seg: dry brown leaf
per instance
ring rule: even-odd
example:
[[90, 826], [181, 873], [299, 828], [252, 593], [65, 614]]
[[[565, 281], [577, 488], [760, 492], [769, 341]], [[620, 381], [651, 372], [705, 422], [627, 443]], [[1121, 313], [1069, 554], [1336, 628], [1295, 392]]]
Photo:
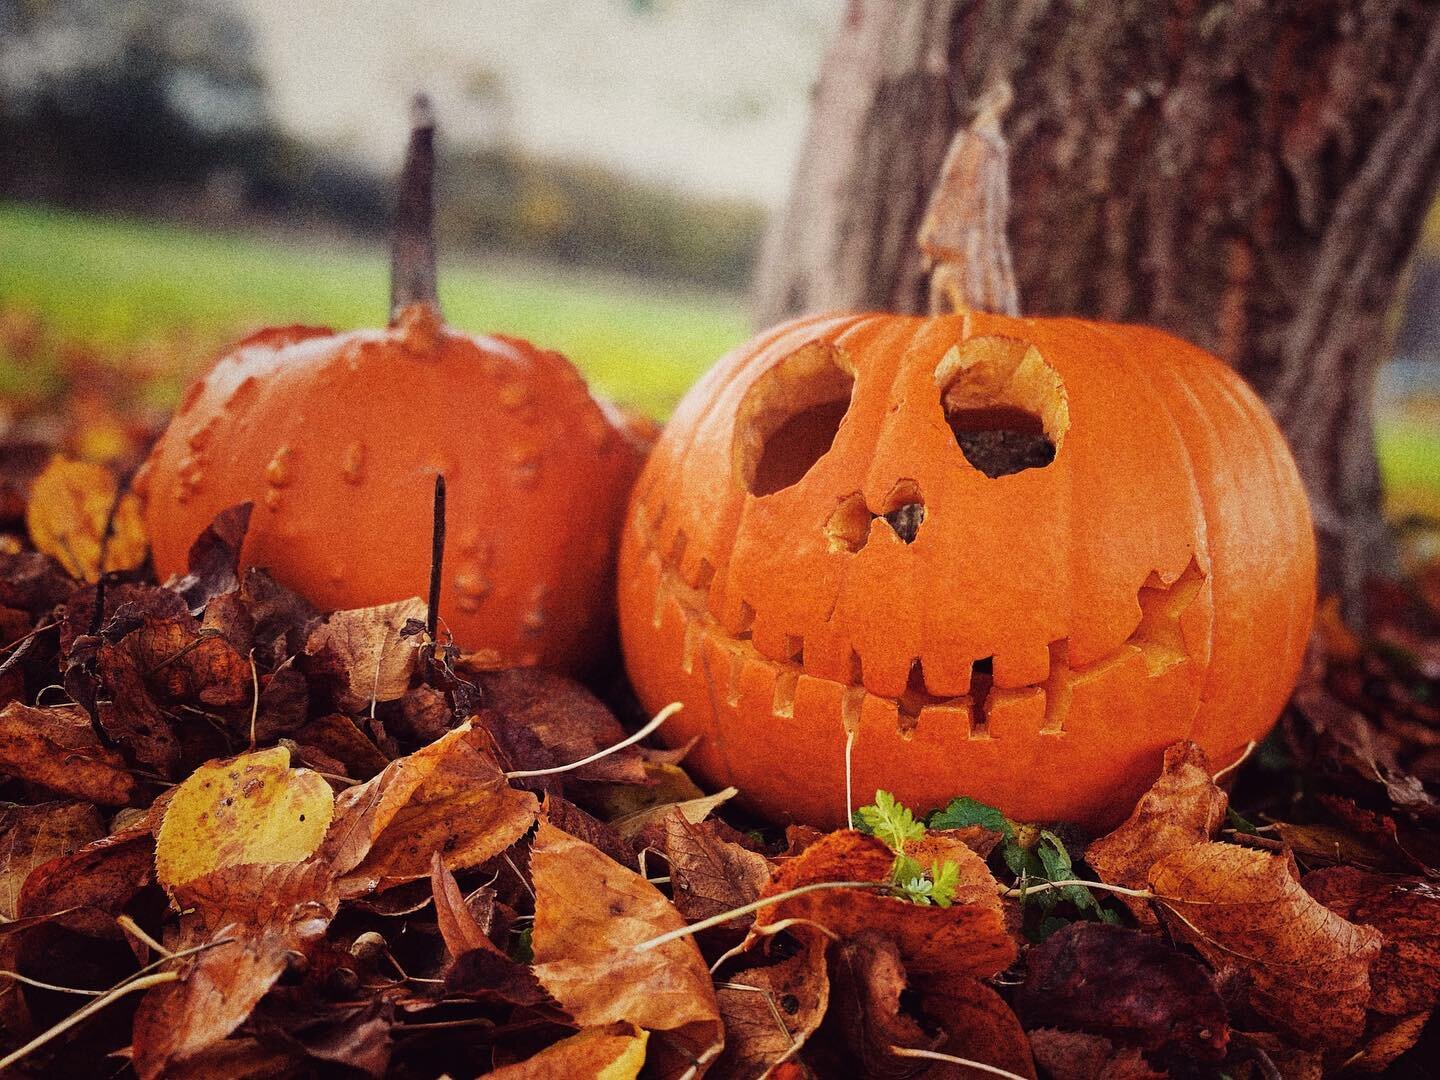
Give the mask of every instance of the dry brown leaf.
[[499, 1068], [487, 1075], [498, 1080], [571, 1080], [582, 1076], [596, 1080], [634, 1080], [645, 1063], [648, 1032], [628, 1024], [616, 1024], [605, 1027], [589, 1028], [553, 1044], [525, 1061]]
[[431, 883], [439, 931], [452, 958], [456, 958], [472, 950], [480, 949], [502, 955], [469, 911], [455, 878], [446, 867], [442, 853], [438, 850], [433, 853]]
[[1372, 1026], [1366, 1035], [1359, 1053], [1345, 1062], [1348, 1069], [1363, 1073], [1382, 1073], [1398, 1058], [1413, 1048], [1419, 1040], [1432, 1015], [1428, 1011], [1398, 1018], [1385, 1017], [1383, 1022]]
[[1346, 921], [1308, 895], [1293, 875], [1286, 856], [1222, 843], [1204, 843], [1170, 854], [1150, 869], [1150, 887], [1162, 899], [1177, 934], [1192, 944], [1214, 967], [1235, 967], [1249, 979], [1251, 1004], [1262, 1016], [1307, 1044], [1344, 1048], [1359, 1039], [1370, 994], [1369, 967], [1381, 948], [1381, 933]]
[[182, 978], [147, 992], [136, 1013], [133, 1038], [134, 1070], [144, 1080], [166, 1074], [175, 1066], [218, 1045], [241, 1024], [289, 966], [293, 956], [306, 956], [323, 936], [338, 905], [329, 867], [319, 860], [283, 865], [230, 865], [188, 882], [176, 889], [176, 903], [189, 912], [182, 917], [180, 947], [210, 946], [184, 959], [177, 968]]
[[819, 1027], [830, 1004], [830, 984], [826, 960], [827, 938], [810, 927], [794, 927], [788, 937], [798, 945], [796, 953], [771, 964], [741, 969], [716, 980], [716, 995], [725, 1031], [725, 1049], [708, 1074], [716, 1080], [746, 1080], [763, 1075], [780, 1061], [793, 1058]]
[[[1125, 822], [1108, 835], [1090, 844], [1085, 857], [1104, 883], [1135, 889], [1145, 889], [1151, 866], [1169, 854], [1213, 840], [1225, 819], [1229, 797], [1213, 783], [1211, 768], [1204, 752], [1193, 742], [1185, 741], [1167, 748], [1161, 774]], [[1143, 924], [1153, 925], [1156, 919], [1145, 901], [1121, 897]]]
[[477, 865], [502, 852], [523, 836], [538, 817], [539, 803], [533, 794], [512, 788], [485, 747], [489, 737], [466, 724], [410, 756], [393, 761], [374, 779], [344, 791], [336, 800], [335, 821], [321, 849], [336, 871], [343, 896], [353, 897], [430, 875], [432, 853], [443, 850], [447, 865], [457, 870]]
[[818, 1061], [829, 1075], [841, 1075], [848, 1070], [879, 1080], [905, 1077], [916, 1071], [916, 1061], [895, 1055], [890, 1047], [899, 1046], [933, 1051], [946, 1039], [942, 1032], [928, 1032], [901, 1007], [901, 995], [907, 988], [907, 974], [894, 940], [878, 931], [862, 931], [835, 946], [831, 967], [831, 1005], [822, 1024], [815, 1050]]
[[221, 868], [247, 864], [285, 864], [303, 861], [319, 847], [334, 813], [334, 799], [327, 781], [310, 770], [289, 768], [290, 752], [281, 746], [198, 767], [175, 791], [157, 834], [156, 853], [157, 876], [169, 890]]
[[[675, 906], [688, 921], [699, 921], [747, 904], [759, 898], [761, 890], [771, 879], [770, 862], [763, 856], [717, 836], [713, 827], [707, 828], [707, 823], [692, 823], [679, 811], [672, 810], [662, 821], [665, 833], [664, 852], [670, 867], [671, 891]], [[737, 929], [747, 923], [735, 923]]]
[[615, 821], [651, 808], [703, 798], [705, 794], [678, 764], [646, 761], [642, 765], [645, 783], [616, 783], [596, 784], [587, 793], [587, 804], [606, 821]]
[[[843, 938], [869, 930], [881, 930], [895, 938], [906, 969], [915, 975], [948, 974], [987, 978], [1006, 968], [1016, 958], [1016, 944], [1006, 931], [998, 886], [983, 861], [971, 853], [972, 861], [959, 863], [958, 895], [975, 897], [944, 908], [919, 906], [874, 892], [854, 889], [825, 889], [782, 900], [757, 912], [752, 938], [767, 926], [793, 917], [808, 920]], [[893, 855], [879, 840], [848, 829], [831, 834], [807, 847], [801, 855], [781, 864], [773, 881], [763, 891], [763, 895], [772, 896], [807, 884], [834, 881], [887, 882]]]
[[[946, 1039], [939, 1047], [940, 1052], [989, 1065], [1035, 1080], [1035, 1064], [1028, 1040], [1018, 1018], [1000, 995], [988, 985], [977, 980], [929, 980], [921, 990], [920, 1007], [925, 1016], [945, 1033]], [[986, 1080], [994, 1074], [962, 1066], [938, 1065], [922, 1074], [928, 1080]]]
[[368, 709], [372, 701], [392, 701], [404, 696], [418, 663], [419, 638], [402, 638], [399, 633], [408, 621], [424, 621], [427, 611], [425, 602], [416, 596], [408, 599], [373, 607], [335, 612], [311, 632], [305, 645], [305, 652], [314, 662], [316, 669], [335, 678], [337, 685], [337, 702], [344, 711], [355, 713]]
[[1375, 928], [1385, 937], [1381, 950], [1370, 969], [1371, 1009], [1394, 1017], [1432, 1010], [1440, 1000], [1440, 886], [1416, 877], [1375, 874], [1343, 866], [1310, 873], [1301, 880], [1307, 892], [1330, 910], [1352, 922]]
[[8, 923], [19, 916], [21, 890], [31, 870], [61, 856], [77, 850], [106, 834], [103, 824], [94, 807], [79, 803], [53, 802], [27, 806], [0, 804], [0, 918]]
[[1060, 1030], [1041, 1028], [1029, 1031], [1028, 1035], [1035, 1061], [1052, 1080], [1166, 1080], [1167, 1074], [1154, 1071], [1143, 1058], [1138, 1048], [1117, 1049], [1110, 1041], [1100, 1036]]
[[33, 709], [16, 700], [0, 711], [0, 772], [50, 790], [104, 806], [127, 806], [137, 795], [137, 784], [120, 752], [101, 746], [85, 710], [75, 705]]
[[1015, 997], [1016, 1008], [1029, 1027], [1055, 1027], [1097, 1035], [1150, 1052], [1171, 1052], [1187, 1060], [1217, 1063], [1224, 1059], [1229, 1033], [1227, 1010], [1207, 970], [1195, 959], [1164, 944], [1154, 935], [1101, 923], [1084, 922], [1067, 925], [1025, 953], [1026, 979]]
[[[102, 539], [117, 492], [117, 480], [105, 466], [55, 456], [34, 482], [25, 516], [32, 542], [38, 550], [55, 558], [73, 576], [92, 583], [99, 578]], [[105, 551], [105, 571], [132, 570], [145, 560], [148, 542], [138, 498], [132, 493], [125, 493], [116, 507], [112, 533]]]
[[536, 897], [532, 943], [535, 973], [544, 987], [579, 1025], [592, 1028], [625, 1021], [652, 1031], [660, 1043], [673, 1043], [670, 1055], [652, 1045], [653, 1063], [663, 1074], [680, 1074], [679, 1061], [708, 1063], [722, 1049], [723, 1035], [714, 988], [705, 962], [692, 939], [682, 938], [640, 953], [637, 945], [686, 924], [675, 909], [653, 885], [588, 845], [542, 821], [532, 843], [530, 868]]
[[[508, 768], [518, 770], [550, 768], [579, 761], [622, 741], [627, 734], [607, 707], [574, 679], [534, 668], [475, 673], [475, 681], [484, 696], [474, 722], [490, 731]], [[631, 746], [581, 768], [537, 781], [536, 786], [550, 788], [576, 781], [611, 781], [627, 784], [645, 783], [646, 775], [642, 770], [642, 751]]]
[[623, 839], [634, 840], [650, 829], [660, 830], [666, 818], [673, 813], [677, 813], [692, 824], [702, 822], [718, 807], [738, 794], [738, 788], [728, 787], [712, 794], [682, 802], [653, 806], [610, 823]]

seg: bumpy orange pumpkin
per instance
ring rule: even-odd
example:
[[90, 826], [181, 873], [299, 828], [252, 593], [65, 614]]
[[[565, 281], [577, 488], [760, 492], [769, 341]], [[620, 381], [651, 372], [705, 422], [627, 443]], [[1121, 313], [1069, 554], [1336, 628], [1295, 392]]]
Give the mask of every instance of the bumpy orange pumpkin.
[[1192, 737], [1222, 766], [1270, 727], [1294, 684], [1314, 603], [1314, 541], [1304, 492], [1284, 441], [1262, 404], [1229, 368], [1203, 351], [1158, 331], [1072, 320], [967, 313], [950, 316], [849, 315], [792, 321], [725, 357], [679, 406], [636, 487], [622, 544], [619, 586], [622, 636], [629, 673], [645, 705], [686, 704], [663, 731], [671, 743], [702, 737], [687, 762], [711, 784], [735, 784], [754, 807], [772, 818], [832, 826], [845, 818], [847, 741], [852, 746], [854, 794], [863, 802], [879, 787], [923, 808], [966, 793], [1023, 820], [1067, 820], [1098, 828], [1120, 820], [1155, 775], [1165, 746]]
[[342, 333], [298, 326], [267, 330], [240, 342], [190, 388], [141, 479], [156, 568], [162, 576], [183, 571], [190, 544], [220, 509], [247, 500], [255, 505], [241, 560], [264, 567], [323, 609], [363, 606], [426, 593], [430, 565], [433, 475], [443, 472], [448, 486], [448, 547], [440, 609], [442, 623], [465, 649], [489, 652], [495, 663], [536, 664], [574, 670], [599, 653], [595, 645], [613, 614], [613, 559], [626, 497], [643, 456], [619, 414], [589, 393], [575, 369], [560, 355], [508, 337], [470, 337], [445, 326], [433, 298], [433, 249], [429, 243], [429, 129], [423, 115], [414, 138], [406, 188], [420, 185], [420, 227], [397, 229], [396, 312], [388, 329]]

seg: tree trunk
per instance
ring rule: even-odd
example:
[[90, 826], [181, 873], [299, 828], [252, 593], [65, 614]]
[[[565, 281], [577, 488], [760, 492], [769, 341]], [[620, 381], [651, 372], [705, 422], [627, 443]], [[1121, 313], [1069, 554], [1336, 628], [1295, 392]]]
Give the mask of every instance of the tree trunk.
[[1012, 161], [1010, 233], [1022, 308], [1028, 314], [1074, 314], [1162, 326], [1227, 358], [1264, 396], [1288, 436], [1309, 490], [1320, 542], [1322, 588], [1356, 603], [1365, 575], [1390, 564], [1372, 432], [1371, 394], [1376, 362], [1387, 352], [1389, 311], [1440, 175], [1440, 5], [1413, 0], [1319, 0], [1287, 3], [1118, 0], [1110, 4], [1039, 0], [853, 0], [824, 64], [789, 207], [770, 230], [757, 275], [756, 316], [764, 325], [802, 311], [832, 308], [923, 310], [927, 297], [915, 235], [949, 139], [993, 80], [1009, 78], [1016, 97], [1003, 125]]

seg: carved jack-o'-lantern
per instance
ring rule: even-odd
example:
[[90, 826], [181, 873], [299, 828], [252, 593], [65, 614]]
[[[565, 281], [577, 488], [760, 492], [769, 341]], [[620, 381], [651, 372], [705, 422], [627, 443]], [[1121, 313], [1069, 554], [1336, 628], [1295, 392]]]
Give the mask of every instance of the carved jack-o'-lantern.
[[1273, 723], [1297, 675], [1314, 603], [1314, 544], [1304, 492], [1282, 437], [1256, 396], [1221, 361], [1160, 331], [1063, 319], [1028, 319], [969, 312], [947, 316], [852, 315], [794, 321], [731, 353], [682, 402], [638, 483], [622, 544], [619, 602], [627, 666], [642, 700], [652, 710], [677, 699], [687, 706], [663, 731], [672, 744], [701, 736], [688, 763], [711, 784], [735, 784], [754, 807], [772, 818], [833, 825], [845, 818], [847, 743], [858, 797], [882, 787], [921, 807], [967, 793], [1023, 820], [1068, 820], [1099, 828], [1122, 818], [1155, 775], [1165, 746], [1192, 737], [1222, 766]]

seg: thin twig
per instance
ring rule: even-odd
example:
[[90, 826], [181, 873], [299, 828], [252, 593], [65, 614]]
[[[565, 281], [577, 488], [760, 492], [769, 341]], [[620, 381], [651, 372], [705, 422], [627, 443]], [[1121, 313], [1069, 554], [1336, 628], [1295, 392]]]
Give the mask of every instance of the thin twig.
[[108, 991], [0, 1060], [0, 1072], [16, 1064], [31, 1053], [122, 997], [137, 991], [146, 990], [158, 985], [178, 981], [181, 977], [177, 971], [164, 971], [151, 974], [120, 985]]
[[674, 941], [731, 921], [737, 918], [795, 897], [818, 891], [844, 888], [886, 890], [893, 887], [888, 883], [868, 881], [828, 881], [808, 884], [755, 901], [641, 942], [631, 948], [636, 952], [645, 952]]
[[530, 778], [557, 774], [581, 768], [638, 742], [645, 738], [683, 708], [682, 702], [673, 702], [664, 708], [649, 722], [639, 730], [620, 742], [577, 761], [566, 765], [534, 770], [518, 770], [505, 773], [506, 779]]
[[249, 750], [254, 751], [256, 744], [256, 730], [260, 697], [260, 682], [254, 654], [256, 650], [252, 647], [249, 651], [249, 664], [252, 674], [253, 688], [254, 688], [249, 730]]
[[43, 982], [13, 971], [0, 969], [0, 977], [9, 978], [26, 985], [57, 992], [93, 997], [103, 995], [106, 991], [71, 987]]
[[116, 918], [116, 922], [124, 930], [131, 934], [164, 959], [171, 959], [175, 954], [151, 936], [128, 915], [122, 914]]
[[432, 531], [432, 554], [430, 572], [426, 626], [429, 638], [432, 643], [437, 641], [440, 596], [443, 573], [443, 560], [446, 537], [446, 481], [443, 473], [437, 472], [434, 483]]
[[1023, 899], [1028, 896], [1067, 887], [1076, 886], [1119, 894], [1142, 899], [1164, 899], [1151, 892], [1127, 888], [1099, 882], [1074, 879], [1056, 881], [1045, 881], [1032, 886], [1023, 884], [1014, 888], [999, 887], [999, 895], [1003, 898]]

